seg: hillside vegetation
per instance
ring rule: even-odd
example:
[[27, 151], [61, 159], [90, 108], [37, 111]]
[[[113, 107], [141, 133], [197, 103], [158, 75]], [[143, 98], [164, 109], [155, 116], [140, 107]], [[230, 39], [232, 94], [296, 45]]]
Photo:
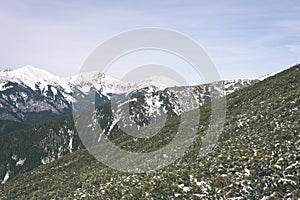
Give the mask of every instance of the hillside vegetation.
[[[58, 159], [53, 162], [17, 176], [10, 180], [4, 185], [0, 186], [0, 199], [59, 199], [63, 198], [70, 199], [227, 199], [231, 198], [246, 199], [260, 199], [270, 197], [270, 199], [296, 199], [300, 197], [300, 127], [299, 123], [300, 115], [299, 109], [300, 101], [299, 97], [300, 91], [300, 65], [296, 65], [274, 76], [233, 93], [227, 97], [227, 114], [224, 129], [215, 148], [204, 157], [197, 157], [201, 144], [201, 138], [208, 125], [210, 110], [210, 103], [200, 108], [201, 117], [199, 133], [195, 138], [192, 146], [186, 154], [171, 165], [160, 170], [149, 173], [123, 173], [105, 166], [96, 160], [85, 150], [79, 150]], [[171, 140], [179, 122], [179, 117], [173, 117], [167, 124], [164, 130], [160, 133], [163, 137], [158, 136], [150, 141], [137, 142], [126, 136], [118, 137], [114, 142], [122, 147], [135, 151], [149, 151], [155, 149], [157, 144], [162, 145]]]

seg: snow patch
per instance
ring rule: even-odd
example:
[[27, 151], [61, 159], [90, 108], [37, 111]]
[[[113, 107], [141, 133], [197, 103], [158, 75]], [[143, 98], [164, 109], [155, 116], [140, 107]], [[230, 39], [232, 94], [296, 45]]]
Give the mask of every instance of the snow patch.
[[1, 183], [1, 184], [5, 184], [9, 178], [9, 171], [7, 171]]
[[73, 145], [73, 137], [70, 137], [69, 144], [69, 149], [70, 153], [72, 153]]
[[15, 155], [11, 155], [13, 156], [11, 157], [13, 161], [14, 159], [16, 162], [17, 159], [17, 155], [13, 154]]
[[21, 166], [25, 163], [26, 159], [27, 158], [22, 159], [24, 160], [20, 159], [19, 160], [16, 164], [16, 166], [22, 165]]

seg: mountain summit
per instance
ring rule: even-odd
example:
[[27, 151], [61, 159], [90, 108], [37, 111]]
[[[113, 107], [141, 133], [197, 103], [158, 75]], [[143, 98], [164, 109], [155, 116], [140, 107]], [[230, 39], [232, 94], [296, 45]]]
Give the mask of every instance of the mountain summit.
[[25, 85], [29, 87], [33, 90], [36, 90], [38, 85], [40, 90], [44, 90], [48, 88], [45, 88], [49, 85], [58, 86], [60, 86], [69, 92], [71, 92], [71, 88], [68, 86], [68, 82], [63, 79], [52, 74], [44, 70], [34, 67], [30, 65], [24, 65], [26, 66], [17, 69], [11, 70], [4, 70], [0, 72], [0, 74], [1, 82], [10, 81], [10, 82], [14, 82]]

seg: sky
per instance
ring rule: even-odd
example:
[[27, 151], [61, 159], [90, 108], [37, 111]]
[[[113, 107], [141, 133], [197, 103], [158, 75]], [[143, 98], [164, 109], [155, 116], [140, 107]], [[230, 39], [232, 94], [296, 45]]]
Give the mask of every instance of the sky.
[[76, 0], [72, 1], [62, 0], [12, 0], [8, 1], [0, 1], [0, 69], [17, 68], [29, 64], [36, 67], [44, 69], [56, 75], [65, 77], [77, 74], [88, 55], [100, 44], [118, 33], [138, 28], [149, 27], [167, 28], [177, 31], [191, 38], [199, 44], [212, 59], [222, 79], [257, 78], [263, 75], [280, 71], [300, 62], [300, 1], [296, 0], [229, 0], [225, 1], [217, 0], [208, 1], [184, 0], [162, 0], [158, 1], [134, 0], [111, 1], [93, 0]]

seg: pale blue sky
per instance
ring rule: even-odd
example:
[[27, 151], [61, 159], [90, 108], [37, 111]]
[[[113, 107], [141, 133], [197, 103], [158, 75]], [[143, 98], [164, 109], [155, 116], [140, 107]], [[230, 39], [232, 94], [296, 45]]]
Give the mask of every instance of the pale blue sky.
[[58, 0], [12, 0], [0, 2], [0, 68], [17, 68], [27, 64], [42, 68], [54, 74], [61, 76], [67, 76], [76, 74], [91, 51], [104, 41], [114, 35], [127, 30], [143, 27], [158, 27], [176, 30], [192, 38], [202, 46], [213, 60], [220, 73], [222, 79], [249, 78], [255, 78], [270, 73], [279, 71], [300, 61], [300, 0], [266, 0], [262, 1], [254, 0], [201, 1], [175, 0], [148, 1], [144, 0], [103, 1], [99, 0], [76, 1]]

